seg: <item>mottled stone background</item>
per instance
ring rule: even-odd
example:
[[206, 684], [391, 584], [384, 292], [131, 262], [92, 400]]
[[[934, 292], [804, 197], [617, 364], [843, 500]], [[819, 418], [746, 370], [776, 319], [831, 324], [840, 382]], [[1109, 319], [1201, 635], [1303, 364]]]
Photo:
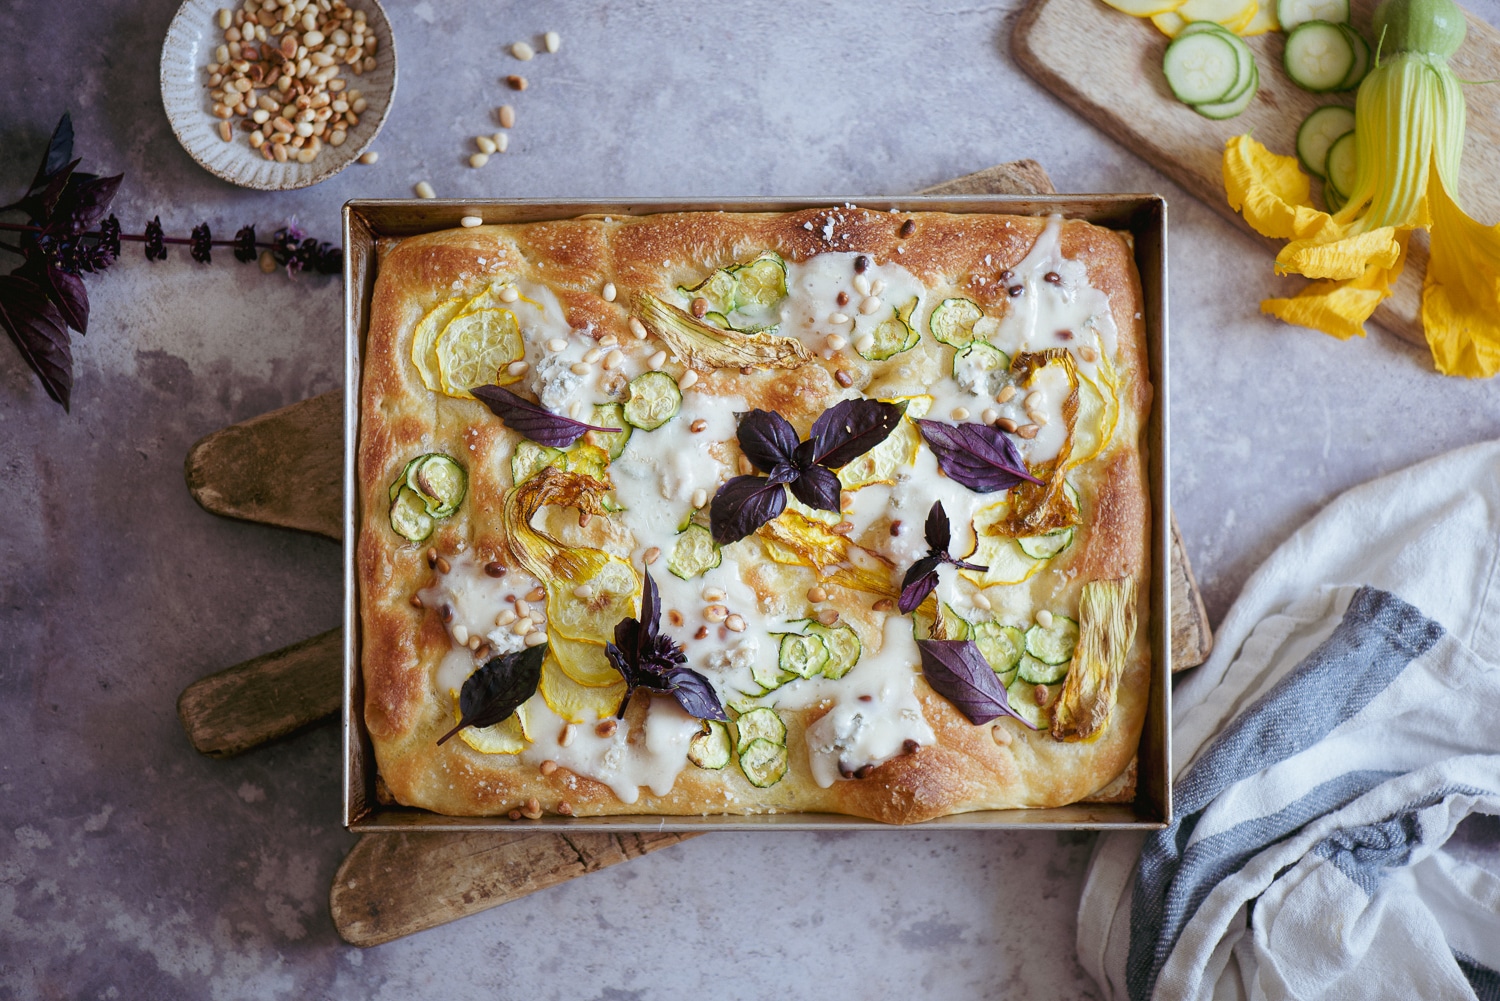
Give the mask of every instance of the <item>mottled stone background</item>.
[[[340, 600], [337, 546], [319, 539], [214, 518], [194, 506], [181, 481], [184, 452], [204, 433], [339, 385], [340, 289], [333, 279], [269, 277], [220, 253], [204, 268], [176, 248], [166, 263], [148, 264], [136, 251], [88, 284], [94, 307], [90, 336], [79, 341], [72, 415], [53, 406], [7, 342], [0, 354], [0, 995], [28, 998], [625, 998], [804, 996], [1093, 998], [1093, 985], [1073, 960], [1074, 916], [1091, 835], [893, 832], [711, 836], [367, 953], [342, 945], [329, 922], [326, 890], [352, 838], [339, 827], [336, 729], [330, 725], [231, 762], [206, 761], [190, 749], [174, 717], [176, 695], [196, 677], [336, 625]], [[174, 0], [0, 0], [0, 202], [22, 189], [59, 113], [72, 110], [85, 169], [127, 173], [115, 210], [136, 231], [155, 213], [175, 235], [206, 219], [221, 236], [251, 221], [267, 232], [294, 216], [315, 235], [336, 239], [340, 204], [354, 196], [407, 196], [422, 178], [452, 197], [905, 193], [1009, 158], [1036, 157], [1064, 191], [1161, 191], [1171, 199], [1173, 476], [1175, 509], [1215, 621], [1262, 557], [1340, 490], [1441, 451], [1500, 434], [1498, 386], [1438, 378], [1422, 352], [1381, 333], [1348, 345], [1262, 319], [1256, 302], [1279, 288], [1264, 250], [1045, 94], [1011, 63], [1007, 42], [1018, 3], [806, 3], [389, 3], [402, 65], [399, 98], [378, 145], [382, 159], [300, 193], [264, 194], [232, 188], [199, 169], [177, 145], [160, 108], [156, 60]], [[507, 98], [519, 108], [511, 151], [477, 172], [465, 166], [473, 134], [494, 132], [492, 109]], [[502, 49], [554, 28], [563, 50], [520, 67]], [[498, 78], [521, 69], [532, 81], [526, 93], [505, 98]], [[1473, 0], [1482, 17], [1500, 23], [1500, 1]]]

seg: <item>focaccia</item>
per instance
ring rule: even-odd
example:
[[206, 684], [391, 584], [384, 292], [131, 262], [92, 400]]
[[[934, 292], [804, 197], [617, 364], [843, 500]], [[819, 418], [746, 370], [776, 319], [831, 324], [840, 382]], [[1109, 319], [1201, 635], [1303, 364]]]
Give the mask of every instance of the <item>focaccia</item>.
[[[360, 384], [358, 578], [365, 718], [384, 793], [394, 802], [452, 815], [841, 813], [899, 824], [978, 809], [1054, 806], [1129, 793], [1148, 692], [1149, 505], [1143, 452], [1151, 399], [1140, 288], [1128, 236], [1083, 221], [999, 215], [877, 212], [847, 206], [787, 213], [690, 213], [477, 226], [389, 241], [381, 247]], [[780, 414], [800, 441], [835, 403], [859, 399], [897, 402], [905, 411], [881, 443], [836, 468], [835, 511], [803, 503], [787, 488], [784, 511], [739, 541], [717, 542], [715, 512], [731, 479], [768, 473], [743, 452], [739, 432], [754, 410]], [[722, 706], [725, 722], [704, 722], [683, 698], [627, 686], [617, 667], [617, 624], [640, 615], [646, 573], [660, 594], [659, 629]], [[1035, 482], [981, 493], [950, 476], [918, 419], [979, 429], [1012, 444]], [[543, 646], [539, 683], [505, 719], [459, 728], [461, 693]], [[527, 440], [472, 392], [497, 385], [546, 411], [596, 427], [563, 449]], [[939, 501], [952, 531], [935, 589], [908, 615], [899, 611], [904, 579], [934, 548], [924, 527]], [[927, 639], [988, 667], [980, 696], [924, 660]]]

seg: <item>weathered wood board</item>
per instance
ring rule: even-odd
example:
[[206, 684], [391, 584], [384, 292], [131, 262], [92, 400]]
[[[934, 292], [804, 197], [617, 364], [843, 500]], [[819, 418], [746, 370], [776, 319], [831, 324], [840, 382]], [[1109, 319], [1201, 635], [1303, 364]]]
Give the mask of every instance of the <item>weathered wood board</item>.
[[[1150, 22], [1112, 9], [1099, 0], [1036, 0], [1019, 17], [1012, 36], [1013, 56], [1028, 73], [1091, 122], [1248, 232], [1243, 219], [1229, 208], [1224, 193], [1220, 155], [1228, 138], [1248, 132], [1277, 153], [1294, 154], [1296, 131], [1307, 114], [1320, 105], [1338, 103], [1353, 107], [1354, 95], [1314, 95], [1292, 84], [1281, 67], [1285, 34], [1276, 31], [1245, 39], [1257, 57], [1262, 86], [1244, 114], [1221, 122], [1204, 118], [1172, 97], [1160, 68], [1167, 40]], [[1464, 87], [1469, 112], [1459, 203], [1475, 218], [1492, 224], [1500, 219], [1500, 85]], [[1412, 239], [1407, 265], [1391, 296], [1375, 313], [1374, 321], [1412, 343], [1426, 344], [1420, 321], [1420, 294], [1428, 253], [1425, 232]], [[1500, 66], [1500, 32], [1470, 15], [1466, 42], [1449, 63], [1461, 80], [1491, 80]], [[1376, 0], [1351, 0], [1353, 24], [1367, 34]], [[1280, 243], [1266, 239], [1267, 248], [1273, 256]], [[1288, 280], [1288, 295], [1301, 286]], [[1251, 266], [1272, 267], [1269, 259]]]

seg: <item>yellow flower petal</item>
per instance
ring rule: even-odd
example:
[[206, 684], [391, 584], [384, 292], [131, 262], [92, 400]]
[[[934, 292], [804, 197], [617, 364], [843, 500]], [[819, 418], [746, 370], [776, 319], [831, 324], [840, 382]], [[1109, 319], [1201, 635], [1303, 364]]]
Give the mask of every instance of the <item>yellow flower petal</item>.
[[1295, 158], [1276, 155], [1248, 135], [1240, 135], [1227, 140], [1223, 160], [1223, 171], [1229, 205], [1241, 213], [1255, 230], [1265, 236], [1281, 239], [1308, 238], [1319, 232], [1331, 222], [1331, 216], [1312, 207], [1310, 201], [1310, 183]]
[[1450, 375], [1488, 377], [1500, 372], [1500, 226], [1487, 226], [1468, 217], [1449, 195], [1438, 168], [1431, 171], [1427, 196], [1432, 214], [1430, 258], [1424, 282], [1422, 312], [1423, 326], [1438, 371]]
[[1363, 325], [1384, 298], [1390, 295], [1391, 288], [1403, 265], [1409, 232], [1403, 230], [1396, 233], [1394, 239], [1398, 252], [1396, 260], [1389, 266], [1369, 264], [1358, 277], [1342, 281], [1320, 280], [1312, 282], [1295, 297], [1263, 300], [1261, 310], [1286, 322], [1319, 330], [1341, 339], [1364, 335]]
[[[1385, 270], [1393, 267], [1403, 252], [1397, 240], [1395, 227], [1384, 227], [1330, 241], [1326, 229], [1320, 238], [1292, 240], [1277, 254], [1276, 269], [1278, 274], [1297, 273], [1311, 278], [1343, 280], [1355, 279], [1365, 274], [1367, 267], [1372, 265]], [[1329, 230], [1338, 224], [1330, 223]]]

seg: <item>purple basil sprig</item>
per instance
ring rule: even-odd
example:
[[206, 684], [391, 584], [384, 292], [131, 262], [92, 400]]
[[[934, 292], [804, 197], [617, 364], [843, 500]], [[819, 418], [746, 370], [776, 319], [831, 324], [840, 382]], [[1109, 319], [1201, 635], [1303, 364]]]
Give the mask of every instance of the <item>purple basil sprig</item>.
[[975, 492], [986, 493], [1007, 490], [1024, 481], [1040, 484], [1044, 483], [1030, 474], [1014, 442], [1001, 430], [986, 424], [962, 423], [955, 426], [927, 419], [915, 419], [916, 423], [924, 439], [935, 454], [940, 469], [949, 477]]
[[951, 538], [950, 523], [941, 501], [935, 501], [929, 511], [925, 526], [925, 537], [929, 547], [928, 553], [913, 563], [905, 575], [898, 606], [902, 614], [908, 614], [917, 608], [938, 583], [938, 568], [945, 563], [957, 568], [986, 572], [988, 568], [956, 559], [948, 553]]
[[609, 661], [621, 674], [628, 687], [616, 714], [622, 718], [633, 692], [639, 687], [656, 694], [671, 694], [687, 714], [703, 720], [727, 721], [727, 716], [711, 683], [702, 675], [685, 666], [686, 657], [682, 649], [671, 637], [659, 632], [660, 601], [656, 586], [648, 570], [646, 573], [639, 619], [625, 618], [616, 625], [614, 643], [606, 643], [605, 652]]
[[589, 430], [618, 434], [620, 428], [597, 427], [553, 413], [499, 386], [488, 385], [473, 388], [469, 391], [505, 422], [510, 429], [541, 445], [554, 448], [566, 448]]
[[1033, 730], [1039, 729], [1010, 707], [1005, 687], [973, 641], [939, 640], [917, 640], [925, 680], [940, 695], [950, 701], [959, 712], [975, 725], [984, 724], [1002, 715], [1012, 716]]
[[535, 693], [539, 685], [542, 663], [548, 648], [546, 644], [540, 644], [491, 659], [465, 681], [459, 696], [460, 722], [436, 742], [441, 745], [466, 727], [487, 727], [503, 721]]
[[803, 505], [823, 510], [839, 512], [840, 484], [834, 471], [883, 442], [901, 421], [906, 405], [866, 399], [843, 400], [824, 412], [814, 424], [806, 441], [799, 442], [794, 429], [784, 417], [772, 411], [754, 410], [742, 416], [737, 431], [742, 452], [765, 476], [751, 474], [733, 477], [716, 492], [709, 512], [713, 538], [722, 545], [738, 541], [781, 514], [786, 504], [784, 484]]

